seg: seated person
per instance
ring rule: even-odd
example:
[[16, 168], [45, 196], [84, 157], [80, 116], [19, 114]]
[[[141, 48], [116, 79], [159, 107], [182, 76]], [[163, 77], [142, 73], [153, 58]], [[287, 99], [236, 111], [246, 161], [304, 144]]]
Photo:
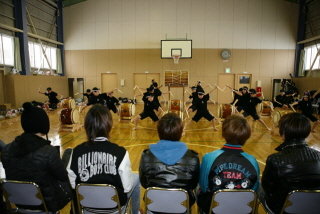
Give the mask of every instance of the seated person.
[[85, 130], [87, 135], [88, 141], [76, 146], [71, 153], [67, 169], [72, 187], [75, 188], [77, 184], [81, 183], [100, 184], [109, 184], [115, 186], [117, 189], [121, 206], [125, 205], [129, 197], [132, 197], [132, 210], [134, 214], [139, 213], [140, 191], [139, 179], [137, 174], [132, 173], [128, 150], [127, 152], [124, 148], [113, 143], [108, 140], [110, 132], [112, 128], [112, 117], [110, 112], [107, 107], [97, 104], [92, 107], [88, 112], [85, 118]]
[[224, 120], [222, 127], [222, 135], [226, 142], [222, 149], [214, 151], [205, 155], [202, 160], [200, 174], [200, 190], [197, 201], [199, 208], [205, 213], [211, 213], [209, 211], [212, 198], [214, 192], [221, 189], [252, 189], [256, 192], [259, 186], [259, 178], [260, 172], [258, 164], [255, 158], [242, 150], [242, 147], [251, 134], [251, 130], [249, 125], [245, 118], [236, 115], [232, 115]]
[[[50, 126], [49, 119], [46, 113], [43, 109], [35, 107], [30, 103], [24, 103], [23, 106], [24, 110], [21, 116], [21, 123], [24, 133], [16, 138], [13, 142], [4, 147], [2, 151], [1, 158], [6, 174], [6, 179], [10, 180], [27, 181], [34, 182], [38, 184], [43, 195], [48, 210], [54, 212], [58, 211], [64, 207], [71, 199], [71, 195], [72, 195], [67, 172], [56, 148], [50, 145], [50, 140], [42, 138], [48, 134]], [[39, 207], [28, 207], [30, 208], [39, 209]]]
[[199, 161], [198, 154], [194, 151], [188, 149], [185, 143], [179, 141], [182, 135], [183, 129], [183, 124], [181, 118], [177, 115], [173, 113], [168, 113], [161, 118], [157, 127], [160, 141], [155, 144], [150, 145], [149, 149], [143, 151], [140, 163], [139, 172], [141, 185], [145, 188], [152, 187], [175, 188], [181, 188], [188, 191], [190, 199], [190, 206], [195, 202], [195, 198], [193, 192], [197, 185], [199, 176]]
[[275, 213], [280, 213], [280, 212], [288, 193], [293, 190], [305, 190], [320, 189], [320, 152], [310, 148], [305, 140], [310, 133], [311, 129], [310, 121], [303, 115], [299, 113], [291, 113], [283, 116], [279, 122], [279, 133], [285, 141], [275, 149], [279, 152], [270, 155], [267, 160], [264, 172], [262, 178], [262, 185], [265, 195], [261, 201], [266, 203], [267, 207]]
[[57, 93], [53, 91], [51, 87], [48, 87], [46, 92], [43, 92], [39, 91], [39, 93], [44, 94], [46, 96], [48, 96], [49, 100], [49, 108], [54, 109], [58, 108], [57, 107], [57, 104], [60, 102], [57, 97], [58, 95]]

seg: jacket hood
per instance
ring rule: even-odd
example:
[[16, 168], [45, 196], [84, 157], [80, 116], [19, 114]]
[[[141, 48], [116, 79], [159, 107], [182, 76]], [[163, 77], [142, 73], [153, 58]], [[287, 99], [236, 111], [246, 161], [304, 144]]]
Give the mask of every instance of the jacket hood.
[[50, 145], [50, 141], [44, 139], [36, 135], [28, 133], [23, 133], [23, 134], [15, 138], [16, 139], [12, 142], [10, 147], [9, 148], [9, 154], [11, 154], [13, 156], [24, 156], [30, 153], [35, 151], [41, 147], [42, 147], [46, 145]]
[[276, 151], [281, 151], [289, 147], [303, 146], [307, 146], [307, 142], [306, 144], [305, 139], [293, 139], [285, 141], [282, 144], [275, 148]]
[[185, 143], [179, 142], [181, 141], [176, 141], [160, 140], [158, 143], [150, 145], [150, 150], [159, 160], [167, 165], [173, 165], [175, 164], [184, 156], [188, 149]]

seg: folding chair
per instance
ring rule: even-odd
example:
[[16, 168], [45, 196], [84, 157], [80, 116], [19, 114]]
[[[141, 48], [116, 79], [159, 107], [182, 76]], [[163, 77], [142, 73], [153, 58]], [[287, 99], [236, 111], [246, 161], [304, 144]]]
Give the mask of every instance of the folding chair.
[[295, 190], [291, 192], [289, 192], [287, 197], [282, 209], [281, 213], [290, 213], [309, 214], [315, 214], [319, 213], [320, 207], [320, 190]]
[[80, 212], [85, 214], [98, 213], [103, 213], [122, 214], [126, 213], [126, 209], [129, 204], [128, 212], [131, 212], [131, 199], [127, 199], [129, 200], [125, 206], [121, 207], [117, 190], [113, 185], [105, 184], [87, 184], [81, 183], [76, 186], [76, 190], [77, 198], [78, 208]]
[[255, 213], [256, 209], [257, 201], [256, 193], [252, 190], [236, 190], [222, 189], [224, 190], [219, 190], [214, 193], [212, 199], [210, 209], [212, 213], [219, 214], [224, 214], [228, 213], [237, 214], [242, 214]]
[[189, 196], [187, 191], [183, 189], [160, 188], [156, 187], [150, 187], [146, 189], [146, 190], [144, 198], [145, 205], [145, 209], [147, 213], [159, 212], [164, 213], [169, 213], [173, 214], [178, 213], [190, 213], [189, 204]]
[[[54, 212], [49, 212], [46, 205], [40, 189], [38, 185], [32, 182], [21, 181], [7, 180], [3, 180], [2, 185], [6, 201], [10, 206], [11, 211], [19, 213], [36, 213], [40, 214], [45, 213], [49, 214]], [[12, 204], [15, 205], [16, 208], [13, 207]], [[33, 205], [35, 209], [32, 208]]]

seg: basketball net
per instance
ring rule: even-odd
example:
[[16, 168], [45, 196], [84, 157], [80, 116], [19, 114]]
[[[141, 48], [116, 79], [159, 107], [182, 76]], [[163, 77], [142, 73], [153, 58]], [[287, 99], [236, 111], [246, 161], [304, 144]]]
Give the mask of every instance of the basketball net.
[[173, 61], [174, 59], [174, 64], [179, 64], [180, 55], [172, 55]]

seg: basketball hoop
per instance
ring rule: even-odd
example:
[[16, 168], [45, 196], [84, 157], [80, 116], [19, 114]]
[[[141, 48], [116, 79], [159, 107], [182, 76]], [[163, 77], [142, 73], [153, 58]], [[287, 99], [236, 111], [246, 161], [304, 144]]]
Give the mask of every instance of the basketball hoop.
[[181, 56], [179, 55], [172, 55], [173, 61], [174, 59], [174, 64], [179, 64], [179, 60]]

